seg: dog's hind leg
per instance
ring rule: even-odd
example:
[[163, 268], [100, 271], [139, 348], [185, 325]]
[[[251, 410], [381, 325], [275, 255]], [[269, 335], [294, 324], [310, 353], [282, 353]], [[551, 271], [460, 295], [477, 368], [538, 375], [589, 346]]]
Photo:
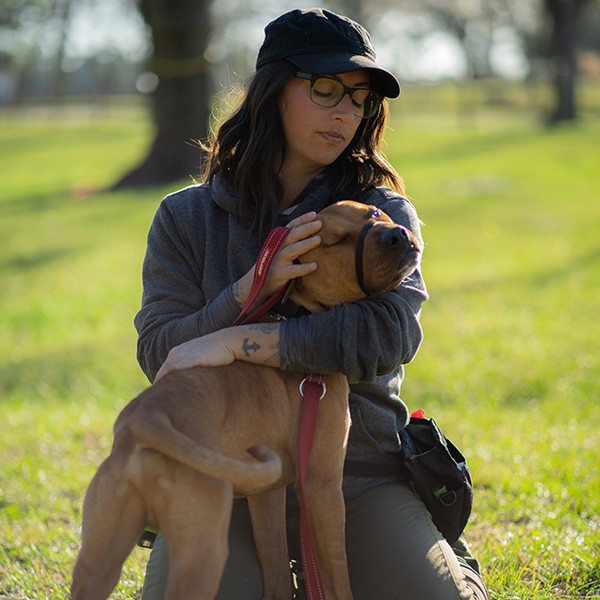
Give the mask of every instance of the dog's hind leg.
[[84, 501], [82, 531], [82, 546], [74, 569], [71, 593], [73, 600], [106, 600], [118, 582], [123, 563], [133, 548], [145, 524], [145, 519], [143, 503], [137, 492], [128, 482], [114, 478], [110, 457], [101, 466], [91, 483]]
[[255, 543], [261, 567], [264, 590], [263, 600], [289, 600], [292, 596], [292, 585], [288, 554], [285, 517], [285, 508], [286, 488], [284, 487], [262, 494], [248, 497], [248, 501]]
[[169, 574], [165, 599], [170, 600], [215, 600], [228, 554], [228, 534], [233, 498], [231, 483], [203, 475], [186, 467], [181, 467], [176, 476], [177, 485], [176, 493], [168, 496], [168, 502], [159, 515], [159, 528], [167, 541], [169, 556]]

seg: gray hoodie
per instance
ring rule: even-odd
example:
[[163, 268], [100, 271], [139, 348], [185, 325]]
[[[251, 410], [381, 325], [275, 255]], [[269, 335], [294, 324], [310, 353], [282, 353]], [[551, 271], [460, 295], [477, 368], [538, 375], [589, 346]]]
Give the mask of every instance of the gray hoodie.
[[[165, 197], [157, 212], [149, 232], [147, 251], [143, 267], [143, 305], [134, 320], [138, 333], [138, 360], [147, 377], [152, 380], [171, 348], [186, 341], [229, 326], [241, 310], [233, 296], [232, 287], [255, 263], [261, 242], [236, 216], [237, 200], [233, 190], [218, 176], [210, 184], [194, 185]], [[281, 321], [281, 351], [282, 370], [307, 373], [343, 372], [351, 383], [350, 406], [352, 421], [347, 456], [352, 461], [382, 463], [397, 462], [400, 446], [398, 433], [408, 422], [408, 409], [399, 396], [404, 373], [403, 364], [412, 360], [422, 339], [419, 317], [421, 305], [428, 297], [421, 274], [418, 270], [393, 290], [381, 296], [335, 307], [326, 312]], [[419, 220], [411, 202], [387, 188], [372, 189], [362, 201], [378, 207], [421, 239]], [[312, 183], [303, 199], [281, 220], [282, 224], [308, 211], [317, 211], [336, 201], [324, 177]], [[350, 477], [345, 479], [344, 490], [348, 497], [380, 481]]]

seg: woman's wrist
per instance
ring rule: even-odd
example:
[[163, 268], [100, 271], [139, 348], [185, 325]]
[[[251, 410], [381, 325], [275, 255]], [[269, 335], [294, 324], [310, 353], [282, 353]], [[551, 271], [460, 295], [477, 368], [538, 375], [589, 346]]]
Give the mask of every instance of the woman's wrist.
[[231, 285], [234, 300], [239, 304], [240, 308], [243, 307], [250, 293], [254, 276], [255, 267], [252, 267], [245, 275]]
[[279, 368], [281, 366], [280, 345], [280, 327], [279, 323], [258, 323], [229, 328], [226, 335], [232, 338], [228, 341], [228, 345], [237, 360]]

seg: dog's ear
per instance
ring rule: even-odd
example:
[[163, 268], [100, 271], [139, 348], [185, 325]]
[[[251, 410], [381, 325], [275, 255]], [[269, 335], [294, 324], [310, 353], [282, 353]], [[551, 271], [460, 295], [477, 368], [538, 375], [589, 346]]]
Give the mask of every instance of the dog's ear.
[[316, 300], [304, 284], [302, 276], [293, 280], [287, 290], [281, 302], [282, 304], [288, 301], [313, 313], [321, 312], [329, 308]]
[[301, 279], [297, 278], [291, 281], [283, 297], [280, 302], [282, 303], [280, 304], [284, 304], [289, 300], [290, 294], [292, 294], [293, 293], [295, 288], [296, 288], [300, 285]]

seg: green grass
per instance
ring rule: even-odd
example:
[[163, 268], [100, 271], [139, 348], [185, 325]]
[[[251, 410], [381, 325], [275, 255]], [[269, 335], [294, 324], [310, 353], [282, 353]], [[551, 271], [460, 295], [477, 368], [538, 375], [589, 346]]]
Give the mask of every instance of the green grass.
[[[474, 516], [467, 530], [495, 600], [600, 597], [599, 351], [600, 211], [600, 122], [594, 114], [578, 125], [545, 131], [526, 113], [480, 109], [473, 117], [451, 115], [437, 108], [425, 114], [398, 110], [387, 139], [389, 155], [407, 180], [409, 193], [422, 217], [427, 245], [424, 270], [431, 297], [422, 314], [426, 341], [408, 371], [402, 395], [412, 408], [424, 407], [468, 456], [477, 487]], [[110, 447], [112, 424], [120, 408], [146, 384], [135, 360], [135, 333], [131, 323], [140, 301], [140, 272], [148, 226], [160, 199], [169, 189], [89, 195], [89, 191], [109, 184], [139, 155], [148, 137], [146, 122], [131, 108], [102, 115], [12, 116], [0, 113], [0, 321], [0, 421], [5, 427], [0, 439], [0, 598], [66, 598], [70, 573], [77, 550], [82, 497], [93, 472]], [[136, 549], [127, 563], [115, 598], [138, 598], [147, 551]]]

